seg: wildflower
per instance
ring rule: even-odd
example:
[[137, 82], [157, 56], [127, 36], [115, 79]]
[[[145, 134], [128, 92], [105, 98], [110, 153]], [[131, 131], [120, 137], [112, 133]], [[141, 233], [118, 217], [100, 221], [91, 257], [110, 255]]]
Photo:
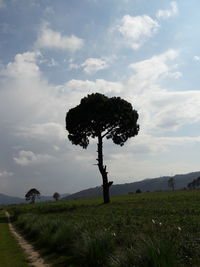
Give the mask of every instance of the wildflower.
[[116, 235], [115, 231], [113, 234], [114, 238]]
[[179, 227], [177, 227], [179, 231], [183, 230], [180, 228], [182, 227], [177, 226]]
[[159, 222], [159, 225], [162, 226], [162, 224], [163, 223]]
[[154, 219], [152, 219], [152, 223], [155, 224], [156, 223]]

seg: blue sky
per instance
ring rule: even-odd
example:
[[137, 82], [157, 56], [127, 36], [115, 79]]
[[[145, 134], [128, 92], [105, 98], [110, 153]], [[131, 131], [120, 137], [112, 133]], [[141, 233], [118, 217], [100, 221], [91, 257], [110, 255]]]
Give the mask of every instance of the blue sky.
[[130, 102], [139, 114], [140, 131], [138, 136], [130, 140], [121, 148], [110, 142], [105, 143], [105, 162], [108, 166], [109, 176], [115, 183], [131, 182], [146, 178], [190, 172], [199, 170], [200, 142], [200, 93], [199, 89], [200, 79], [200, 36], [198, 31], [200, 2], [196, 0], [163, 1], [149, 0], [61, 0], [57, 1], [21, 0], [0, 0], [0, 134], [0, 193], [23, 196], [31, 186], [38, 188], [42, 194], [53, 194], [56, 190], [60, 193], [73, 192], [101, 184], [101, 178], [95, 165], [96, 153], [96, 140], [92, 140], [87, 150], [74, 146], [68, 141], [65, 129], [65, 114], [71, 108], [79, 104], [81, 98], [93, 92], [99, 92], [109, 96], [119, 96]]

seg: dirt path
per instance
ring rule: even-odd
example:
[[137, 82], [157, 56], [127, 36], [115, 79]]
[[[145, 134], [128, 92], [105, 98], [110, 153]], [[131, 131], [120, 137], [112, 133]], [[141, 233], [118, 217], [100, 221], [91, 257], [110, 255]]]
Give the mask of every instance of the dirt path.
[[10, 215], [7, 211], [5, 212], [7, 219], [8, 217], [8, 222], [9, 228], [11, 232], [14, 236], [18, 242], [19, 244], [22, 248], [27, 256], [28, 259], [30, 263], [30, 266], [39, 267], [50, 267], [50, 265], [49, 264], [45, 264], [44, 261], [41, 257], [38, 252], [34, 250], [33, 246], [29, 243], [19, 234], [18, 234], [13, 226], [10, 221]]

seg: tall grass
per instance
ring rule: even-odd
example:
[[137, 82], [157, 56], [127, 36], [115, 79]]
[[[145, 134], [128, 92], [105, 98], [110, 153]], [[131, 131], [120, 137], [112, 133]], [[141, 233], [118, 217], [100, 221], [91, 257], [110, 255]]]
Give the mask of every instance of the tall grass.
[[92, 233], [87, 231], [81, 234], [80, 239], [75, 242], [73, 253], [75, 262], [80, 266], [85, 267], [107, 267], [109, 263], [110, 259], [110, 257], [113, 253], [115, 248], [114, 243], [113, 237], [110, 233], [103, 231], [96, 232]]
[[154, 237], [147, 236], [137, 237], [131, 245], [124, 247], [119, 251], [115, 251], [117, 252], [111, 258], [111, 266], [114, 267], [134, 267], [132, 266], [139, 267], [175, 267], [179, 266], [177, 257], [175, 252], [176, 250], [174, 242], [172, 238], [167, 239], [166, 237], [156, 236], [156, 232]]
[[49, 255], [53, 255], [51, 258], [55, 266], [92, 266], [113, 267], [145, 266], [161, 267], [185, 266], [200, 266], [200, 225], [200, 192], [162, 192], [160, 193], [145, 193], [134, 195], [113, 198], [112, 203], [108, 205], [100, 205], [101, 200], [66, 201], [66, 202], [49, 203], [29, 205], [21, 205], [10, 208], [10, 210], [14, 216], [16, 226], [40, 249]]

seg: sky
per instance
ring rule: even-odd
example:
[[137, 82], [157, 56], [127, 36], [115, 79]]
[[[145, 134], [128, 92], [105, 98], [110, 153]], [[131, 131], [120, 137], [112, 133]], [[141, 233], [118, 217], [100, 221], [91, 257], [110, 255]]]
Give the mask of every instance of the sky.
[[44, 195], [51, 195], [55, 192], [64, 193], [71, 193], [91, 187], [99, 186], [103, 183], [96, 165], [97, 140], [91, 139], [87, 150], [71, 144], [67, 137], [68, 133], [65, 129], [65, 117], [68, 110], [78, 105], [83, 97], [96, 92], [102, 93], [109, 97], [118, 96], [128, 101], [138, 111], [140, 130], [138, 136], [128, 140], [122, 148], [109, 141], [104, 142], [104, 159], [107, 166], [109, 179], [114, 181], [114, 184], [133, 182], [147, 178], [199, 171], [200, 145], [200, 49], [199, 18], [200, 0], [159, 1], [153, 0], [63, 0], [56, 1], [46, 0], [0, 0], [0, 193], [23, 197], [29, 189], [35, 187]]

